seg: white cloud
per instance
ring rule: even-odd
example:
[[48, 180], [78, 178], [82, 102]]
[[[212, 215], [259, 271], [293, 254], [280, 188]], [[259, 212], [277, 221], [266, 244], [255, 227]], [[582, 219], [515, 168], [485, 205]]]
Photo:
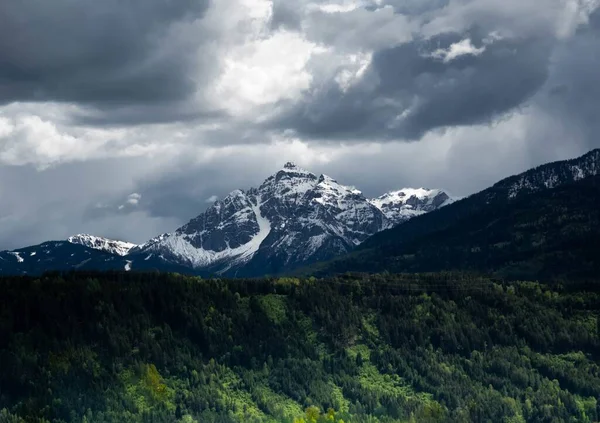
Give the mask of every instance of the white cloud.
[[308, 10], [317, 10], [322, 11], [326, 13], [343, 13], [352, 11], [360, 7], [364, 6], [364, 2], [359, 2], [350, 0], [352, 1], [344, 1], [336, 3], [310, 3], [306, 6]]
[[[169, 30], [169, 42], [194, 58], [197, 68], [189, 77], [197, 83], [190, 110], [224, 109], [229, 115], [205, 121], [186, 121], [167, 124], [136, 124], [130, 127], [94, 127], [70, 123], [69, 116], [83, 110], [78, 104], [52, 103], [18, 103], [0, 107], [0, 163], [13, 166], [0, 166], [2, 201], [0, 217], [5, 224], [0, 229], [0, 240], [13, 239], [31, 225], [34, 229], [23, 242], [65, 237], [76, 232], [106, 232], [103, 228], [114, 228], [114, 236], [138, 242], [183, 223], [179, 218], [155, 218], [145, 212], [150, 197], [139, 181], [160, 181], [179, 171], [191, 181], [189, 186], [200, 186], [194, 200], [202, 207], [232, 189], [255, 185], [289, 159], [316, 172], [322, 171], [369, 192], [408, 185], [443, 186], [463, 196], [506, 175], [544, 161], [578, 155], [586, 145], [577, 141], [578, 135], [538, 112], [517, 113], [493, 125], [476, 125], [431, 132], [415, 143], [369, 141], [345, 143], [323, 139], [303, 139], [265, 130], [258, 124], [281, 102], [296, 100], [309, 90], [320, 90], [333, 80], [344, 91], [365, 76], [375, 52], [410, 42], [415, 34], [426, 38], [450, 31], [464, 32], [476, 23], [491, 32], [477, 48], [469, 37], [433, 54], [446, 63], [467, 55], [483, 55], [488, 44], [500, 38], [536, 35], [568, 39], [598, 5], [600, 0], [547, 0], [543, 6], [532, 0], [460, 0], [418, 16], [403, 16], [387, 5], [369, 11], [362, 0], [300, 1], [298, 29], [272, 29], [273, 2], [266, 0], [214, 0], [204, 18], [180, 23]], [[219, 177], [202, 179], [193, 177], [205, 168], [217, 168]], [[85, 223], [80, 216], [98, 202], [98, 216]], [[552, 148], [539, 148], [538, 139], [554, 140]], [[27, 165], [46, 170], [39, 175]], [[3, 172], [12, 172], [19, 177], [7, 178]], [[19, 181], [16, 188], [8, 182]]]
[[28, 103], [17, 107], [0, 109], [0, 163], [11, 165], [33, 165], [41, 170], [64, 163], [110, 158], [131, 157], [151, 157], [162, 156], [163, 159], [172, 155], [177, 150], [173, 148], [178, 141], [176, 137], [168, 139], [157, 137], [158, 133], [172, 129], [171, 125], [156, 125], [152, 127], [141, 127], [124, 129], [71, 126], [65, 123], [67, 115], [54, 111], [51, 116], [43, 116], [43, 107], [59, 109], [63, 106], [48, 104], [33, 106]]
[[346, 63], [341, 66], [342, 68], [337, 74], [334, 79], [342, 90], [345, 91], [353, 85], [358, 80], [362, 77], [370, 64], [372, 59], [372, 55], [368, 53], [361, 53], [357, 54], [352, 54], [347, 56], [348, 59]]
[[467, 55], [471, 55], [476, 56], [481, 54], [486, 50], [485, 46], [477, 48], [473, 45], [470, 39], [465, 39], [457, 43], [452, 44], [447, 50], [443, 49], [439, 49], [430, 54], [431, 56], [437, 58], [442, 59], [445, 64], [461, 56]]
[[284, 99], [292, 99], [297, 97], [310, 86], [312, 77], [305, 66], [313, 55], [324, 52], [324, 49], [319, 47], [315, 44], [307, 41], [298, 33], [283, 31], [278, 31], [265, 38], [258, 38], [231, 50], [226, 56], [223, 72], [216, 85], [215, 101], [237, 115], [253, 112], [255, 106], [271, 103]]
[[[122, 211], [127, 210], [129, 211], [134, 208], [138, 206], [141, 199], [142, 195], [138, 193], [133, 193], [128, 195], [124, 203], [119, 205], [116, 210]], [[109, 205], [97, 204], [95, 206], [96, 209], [104, 210], [110, 212], [111, 207]]]
[[142, 195], [138, 193], [133, 193], [128, 196], [126, 203], [127, 204], [134, 206], [138, 205], [140, 200], [142, 197]]

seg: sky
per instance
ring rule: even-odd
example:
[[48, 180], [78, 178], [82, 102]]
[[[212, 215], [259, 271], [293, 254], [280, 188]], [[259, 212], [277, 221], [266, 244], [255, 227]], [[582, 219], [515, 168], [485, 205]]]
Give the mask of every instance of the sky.
[[401, 187], [443, 188], [455, 196], [469, 195], [505, 177], [546, 162], [574, 157], [600, 146], [600, 0], [218, 0], [21, 0], [0, 2], [0, 249], [16, 248], [83, 232], [139, 243], [180, 226], [234, 189], [255, 187], [289, 161], [357, 187], [371, 198]]

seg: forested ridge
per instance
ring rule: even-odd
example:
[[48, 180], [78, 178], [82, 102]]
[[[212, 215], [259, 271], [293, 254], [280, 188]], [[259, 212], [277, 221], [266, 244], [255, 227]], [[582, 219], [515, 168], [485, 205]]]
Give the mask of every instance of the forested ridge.
[[456, 270], [479, 271], [510, 279], [558, 280], [595, 279], [600, 272], [600, 208], [600, 176], [593, 176], [574, 182], [535, 192], [526, 192], [513, 198], [508, 197], [509, 188], [501, 183], [461, 201], [412, 219], [389, 230], [378, 233], [359, 246], [357, 251], [329, 262], [319, 264], [298, 273], [320, 276], [351, 271], [370, 272], [426, 272]]
[[410, 275], [347, 275], [323, 279], [208, 280], [171, 274], [145, 273], [71, 273], [32, 278], [0, 278], [0, 422], [384, 422], [597, 422], [600, 411], [600, 350], [599, 329], [600, 295], [597, 285], [545, 285], [534, 282], [504, 282], [462, 273]]

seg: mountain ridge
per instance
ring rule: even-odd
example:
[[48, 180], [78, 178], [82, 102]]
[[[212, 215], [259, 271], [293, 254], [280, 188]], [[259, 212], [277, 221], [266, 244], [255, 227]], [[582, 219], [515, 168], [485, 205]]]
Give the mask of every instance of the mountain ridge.
[[193, 268], [206, 268], [216, 273], [252, 276], [267, 273], [278, 273], [282, 270], [333, 257], [351, 250], [373, 234], [422, 212], [421, 207], [427, 204], [428, 210], [453, 200], [441, 190], [431, 190], [438, 198], [437, 202], [430, 201], [426, 194], [419, 197], [394, 198], [392, 202], [396, 213], [389, 216], [356, 188], [341, 184], [326, 174], [316, 175], [288, 161], [280, 170], [268, 177], [258, 187], [245, 190], [234, 190], [223, 199], [217, 201], [204, 212], [173, 232], [165, 234], [131, 250], [131, 255], [157, 256], [172, 263], [184, 264]]
[[127, 255], [131, 249], [138, 245], [123, 241], [100, 237], [88, 234], [77, 234], [67, 238], [67, 241], [74, 244], [79, 244], [94, 249], [107, 252], [118, 255], [123, 256]]
[[367, 240], [348, 256], [335, 258], [329, 263], [319, 264], [314, 272], [318, 275], [350, 271], [395, 272], [416, 272], [467, 269], [513, 278], [588, 278], [598, 271], [591, 256], [599, 253], [594, 246], [599, 235], [600, 217], [597, 206], [600, 202], [600, 150], [593, 150], [578, 158], [546, 164], [504, 179], [489, 188], [442, 208], [410, 220], [391, 229], [380, 232]]
[[[367, 198], [357, 188], [340, 184], [337, 180], [325, 174], [317, 175], [298, 166], [288, 161], [281, 169], [266, 178], [259, 186], [245, 190], [237, 189], [212, 204], [203, 212], [172, 232], [161, 234], [139, 245], [81, 233], [70, 237], [64, 242], [83, 246], [94, 251], [71, 255], [71, 247], [55, 240], [56, 258], [51, 261], [44, 248], [44, 259], [38, 262], [49, 265], [55, 260], [66, 260], [73, 268], [114, 268], [123, 270], [174, 269], [196, 274], [213, 274], [243, 276], [258, 276], [266, 273], [273, 274], [347, 253], [375, 233], [418, 215], [452, 203], [456, 199], [439, 189], [434, 190], [405, 188], [387, 193], [374, 199]], [[0, 272], [31, 273], [31, 265], [22, 264], [35, 247], [14, 250], [5, 254], [17, 259], [0, 264]], [[73, 262], [81, 256], [81, 262]]]
[[[508, 215], [516, 211], [510, 204], [516, 204], [528, 213], [535, 213], [528, 208], [531, 201], [540, 201], [552, 218], [563, 218], [552, 213], [554, 209], [570, 208], [574, 213], [590, 213], [589, 202], [573, 200], [586, 195], [585, 188], [595, 195], [594, 179], [600, 174], [600, 148], [577, 158], [545, 164], [516, 175], [505, 178], [488, 188], [463, 199], [455, 199], [442, 190], [406, 189], [392, 191], [374, 199], [368, 199], [357, 188], [343, 185], [327, 175], [317, 175], [289, 162], [257, 187], [244, 190], [235, 190], [173, 232], [160, 235], [140, 245], [84, 234], [76, 235], [62, 241], [50, 241], [34, 246], [0, 252], [0, 274], [35, 274], [50, 270], [146, 270], [169, 271], [207, 276], [214, 275], [249, 277], [287, 273], [333, 259], [339, 271], [351, 270], [353, 266], [338, 266], [345, 254], [352, 252], [351, 261], [371, 254], [368, 271], [379, 271], [387, 269], [385, 258], [399, 254], [407, 248], [418, 248], [417, 257], [431, 257], [431, 249], [437, 248], [436, 257], [454, 248], [452, 255], [465, 246], [454, 241], [466, 236], [479, 239], [471, 230], [474, 223], [485, 223], [484, 214], [505, 210]], [[403, 266], [394, 264], [391, 268], [397, 271], [428, 271], [427, 265], [412, 264], [402, 259]], [[559, 196], [552, 191], [571, 184], [577, 192], [571, 195], [563, 189]], [[435, 244], [445, 233], [455, 233], [453, 240], [446, 240], [447, 244]], [[505, 233], [514, 233], [510, 226], [503, 226]], [[425, 248], [424, 240], [431, 240], [432, 247]], [[328, 265], [317, 264], [317, 273]], [[463, 256], [458, 256], [453, 266], [457, 266]], [[498, 245], [518, 242], [503, 240]], [[461, 225], [467, 232], [456, 231]], [[533, 222], [519, 221], [529, 226]]]
[[[403, 227], [403, 235], [411, 237], [414, 233], [423, 234], [441, 229], [451, 224], [454, 220], [462, 218], [482, 208], [513, 199], [520, 195], [557, 187], [563, 185], [600, 174], [600, 149], [594, 149], [583, 155], [575, 158], [547, 163], [530, 169], [521, 173], [503, 178], [488, 188], [470, 195], [455, 202], [451, 208], [443, 208], [441, 212], [437, 210], [433, 218], [427, 215], [413, 221], [409, 230]], [[392, 238], [397, 236], [388, 230], [376, 234], [360, 246], [361, 250], [370, 246], [382, 242], [390, 234]], [[443, 219], [437, 219], [440, 213], [445, 215]]]

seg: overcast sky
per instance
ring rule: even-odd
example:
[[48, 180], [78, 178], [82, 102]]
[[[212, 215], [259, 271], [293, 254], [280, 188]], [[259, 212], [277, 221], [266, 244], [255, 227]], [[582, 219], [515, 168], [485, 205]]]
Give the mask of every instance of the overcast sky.
[[359, 188], [370, 197], [407, 186], [443, 188], [455, 195], [469, 195], [504, 177], [545, 162], [577, 156], [600, 145], [600, 0], [270, 0], [8, 0], [0, 2], [0, 248], [15, 248], [82, 232], [139, 242], [176, 228], [234, 189], [254, 187], [289, 161]]

